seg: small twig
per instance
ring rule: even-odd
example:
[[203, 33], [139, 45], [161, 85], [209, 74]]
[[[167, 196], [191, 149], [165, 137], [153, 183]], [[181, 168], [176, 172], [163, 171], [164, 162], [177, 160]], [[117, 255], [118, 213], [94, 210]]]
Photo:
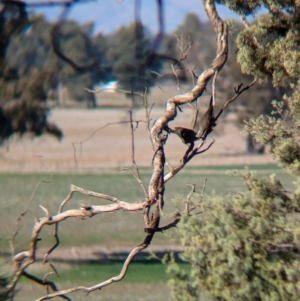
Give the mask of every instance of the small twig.
[[180, 83], [178, 75], [175, 69], [174, 64], [171, 65], [172, 71], [176, 79], [177, 84], [176, 87], [177, 85], [177, 89], [180, 93], [181, 92], [180, 85]]
[[135, 155], [134, 136], [134, 132], [132, 114], [132, 106], [129, 111], [130, 123], [131, 142], [131, 158], [132, 164], [135, 170], [136, 171], [132, 172], [134, 176], [140, 185], [144, 193], [146, 199], [148, 199], [148, 193], [146, 189], [144, 184], [141, 179], [139, 169], [136, 163], [135, 159]]
[[186, 205], [185, 212], [188, 216], [190, 212], [189, 204], [190, 206], [190, 201], [191, 197], [195, 191], [195, 188], [196, 184], [186, 184], [187, 186], [191, 186], [192, 188], [190, 192], [187, 197], [186, 201]]
[[[51, 288], [54, 292], [58, 292], [58, 290], [54, 282], [48, 280], [42, 279], [39, 278], [33, 275], [32, 275], [25, 271], [23, 271], [22, 276], [23, 276], [41, 285], [48, 286], [46, 287], [51, 287]], [[72, 299], [67, 296], [63, 294], [58, 296], [65, 300], [72, 301]]]
[[234, 90], [235, 91], [235, 95], [223, 105], [222, 109], [220, 110], [218, 114], [215, 118], [215, 121], [217, 121], [220, 116], [230, 103], [231, 103], [236, 99], [237, 99], [239, 95], [243, 93], [243, 92], [247, 90], [255, 84], [256, 80], [255, 78], [250, 84], [246, 86], [242, 89], [243, 84], [239, 84]]
[[180, 61], [180, 62], [186, 59], [189, 52], [193, 44], [193, 41], [191, 40], [188, 41], [186, 45], [183, 45], [183, 39], [182, 35], [180, 38], [179, 36], [175, 34], [175, 36], [177, 40], [177, 45], [180, 51], [179, 58], [178, 56], [178, 61]]
[[50, 214], [48, 209], [41, 205], [38, 206], [45, 212], [45, 213], [48, 218], [50, 217]]
[[203, 185], [202, 192], [199, 199], [199, 203], [201, 203], [203, 200], [206, 188], [207, 180], [207, 178], [205, 178]]
[[171, 173], [172, 172], [174, 171], [174, 169], [171, 165], [167, 160], [166, 158], [166, 165]]
[[154, 228], [146, 228], [143, 230], [147, 233], [150, 233], [161, 232], [165, 231], [174, 227], [177, 227], [177, 225], [180, 221], [181, 217], [181, 214], [178, 212], [176, 212], [174, 218], [174, 220], [168, 224], [162, 227]]
[[200, 154], [205, 152], [209, 150], [211, 146], [215, 143], [215, 140], [212, 140], [210, 144], [204, 149], [196, 152], [196, 154]]
[[[76, 142], [72, 142], [73, 152], [74, 150], [74, 159], [76, 166], [77, 169], [78, 167], [78, 165], [76, 145], [79, 144], [80, 146], [80, 156], [82, 152], [82, 147], [83, 143], [84, 143], [92, 138], [98, 131], [102, 130], [107, 127], [112, 125], [123, 124], [127, 124], [131, 122], [129, 121], [120, 121], [118, 122], [111, 122], [104, 125], [92, 132], [86, 139]], [[142, 120], [134, 120], [135, 123], [139, 123], [142, 122], [146, 123], [146, 121]]]
[[181, 160], [179, 164], [170, 172], [164, 176], [164, 181], [165, 183], [175, 176], [193, 157], [197, 155], [205, 152], [208, 151], [215, 141], [214, 140], [210, 143], [208, 147], [207, 147], [201, 151], [199, 151], [202, 147], [204, 145], [205, 141], [202, 140], [197, 147], [192, 150], [184, 160]]

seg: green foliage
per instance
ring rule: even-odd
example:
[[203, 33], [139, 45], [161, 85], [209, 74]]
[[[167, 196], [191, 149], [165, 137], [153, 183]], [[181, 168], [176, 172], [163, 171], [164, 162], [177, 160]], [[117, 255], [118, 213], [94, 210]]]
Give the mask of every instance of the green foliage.
[[[299, 232], [300, 192], [300, 159], [299, 128], [300, 107], [299, 58], [299, 16], [295, 1], [219, 1], [241, 15], [253, 14], [262, 6], [268, 7], [269, 13], [258, 18], [257, 22], [240, 32], [236, 40], [239, 48], [238, 57], [242, 71], [252, 75], [260, 81], [267, 81], [271, 79], [274, 86], [291, 86], [292, 96], [276, 97], [280, 100], [272, 101], [268, 116], [265, 114], [247, 121], [245, 128], [259, 142], [270, 147], [271, 154], [286, 173], [293, 176], [294, 186], [288, 190], [276, 176], [272, 175], [268, 178], [262, 178], [248, 170], [231, 172], [231, 176], [241, 178], [248, 189], [219, 196], [205, 196], [200, 202], [195, 197], [190, 206], [195, 209], [183, 216], [178, 228], [178, 238], [185, 247], [182, 258], [191, 264], [190, 272], [181, 270], [173, 260], [169, 263], [168, 271], [172, 278], [170, 284], [175, 300], [198, 300], [202, 291], [207, 292], [209, 300], [228, 301], [235, 300], [252, 301], [299, 300], [300, 272], [299, 246], [300, 240]], [[251, 104], [259, 103], [254, 99]]]
[[243, 1], [233, 0], [218, 0], [215, 2], [226, 5], [227, 7], [240, 15], [246, 16], [248, 15], [252, 15], [260, 8], [261, 4], [262, 1], [258, 0]]
[[26, 9], [24, 4], [20, 3], [16, 4], [17, 3], [11, 3], [7, 2], [1, 5], [0, 20], [0, 72], [2, 72], [5, 65], [5, 60], [6, 52], [12, 37], [21, 32], [28, 26], [28, 17]]
[[[154, 83], [154, 79], [150, 72], [153, 71], [159, 72], [161, 64], [152, 54], [151, 44], [151, 40], [146, 28], [139, 22], [130, 24], [127, 28], [123, 26], [117, 30], [109, 45], [108, 58], [110, 62], [113, 62], [113, 74], [119, 81], [118, 85], [121, 88], [128, 91], [140, 92], [144, 93], [145, 89], [151, 87]], [[132, 98], [135, 96], [130, 93], [126, 94]]]
[[299, 49], [300, 41], [299, 34], [300, 25], [299, 12], [295, 1], [259, 1], [267, 7], [269, 13], [258, 17], [256, 22], [241, 32], [238, 37], [237, 44], [239, 49], [238, 60], [241, 66], [243, 72], [254, 75], [259, 81], [263, 82], [271, 79], [274, 87], [287, 87], [291, 83], [297, 82], [300, 74], [299, 64], [294, 63], [299, 61], [300, 55]]
[[166, 273], [172, 278], [167, 282], [172, 291], [172, 297], [177, 300], [186, 301], [196, 301], [198, 296], [197, 290], [198, 288], [197, 282], [193, 280], [188, 270], [185, 269], [176, 262], [175, 258], [173, 253], [171, 253], [169, 258], [166, 254], [164, 258], [163, 257], [163, 262], [166, 266]]
[[[74, 69], [71, 65], [61, 61], [61, 68], [59, 74], [60, 74], [61, 82], [67, 87], [71, 98], [80, 101], [88, 100], [88, 106], [95, 106], [94, 94], [88, 93], [84, 88], [93, 89], [94, 85], [103, 80], [108, 80], [105, 73], [101, 66], [105, 62], [106, 48], [106, 40], [103, 35], [99, 34], [94, 37], [92, 36], [93, 32], [93, 24], [91, 23], [85, 24], [81, 26], [74, 21], [64, 21], [60, 27], [58, 39], [59, 39], [62, 52], [78, 66], [83, 68], [82, 70]], [[96, 63], [98, 66], [91, 67]]]
[[182, 299], [182, 296], [191, 296], [191, 286], [194, 298], [195, 289], [198, 294], [203, 290], [208, 292], [212, 300], [252, 300], [298, 300], [300, 296], [297, 288], [300, 284], [300, 262], [298, 256], [293, 251], [300, 239], [296, 233], [300, 223], [293, 218], [291, 214], [294, 208], [299, 208], [299, 198], [296, 194], [292, 195], [285, 191], [279, 181], [273, 175], [268, 179], [261, 179], [254, 173], [248, 171], [240, 172], [235, 171], [232, 175], [242, 177], [248, 188], [248, 192], [242, 192], [221, 197], [212, 197], [206, 198], [200, 203], [193, 201], [196, 208], [191, 214], [183, 217], [179, 227], [179, 237], [185, 248], [182, 258], [191, 264], [191, 270], [189, 274], [185, 271], [180, 270], [173, 262], [168, 271], [172, 278], [170, 284], [176, 300], [198, 300], [188, 297]]
[[[80, 25], [73, 21], [62, 22], [59, 32], [54, 38], [63, 54], [79, 66], [83, 67], [81, 71], [76, 70], [56, 55], [53, 50], [51, 38], [51, 30], [54, 25], [50, 23], [41, 15], [28, 14], [24, 6], [20, 3], [5, 4], [0, 14], [1, 25], [0, 61], [1, 65], [0, 78], [0, 144], [15, 133], [22, 135], [28, 132], [34, 135], [41, 135], [48, 132], [61, 140], [63, 132], [54, 124], [49, 123], [47, 118], [51, 105], [46, 104], [47, 100], [58, 98], [58, 84], [62, 82], [69, 90], [70, 97], [76, 100], [87, 101], [88, 106], [96, 106], [94, 94], [86, 92], [85, 88], [93, 89], [93, 85], [106, 78], [106, 71], [99, 66], [105, 63], [106, 39], [100, 33], [92, 38], [93, 28], [93, 23]], [[97, 61], [99, 68], [83, 68]]]
[[285, 97], [289, 110], [285, 112], [283, 102], [278, 102], [274, 101], [272, 104], [274, 108], [274, 113], [275, 113], [282, 117], [279, 119], [272, 117], [262, 115], [257, 118], [247, 121], [245, 127], [247, 131], [256, 137], [256, 140], [264, 144], [269, 144], [271, 147], [271, 153], [281, 166], [291, 175], [300, 176], [300, 160], [299, 137], [299, 113], [300, 109], [299, 92], [299, 84], [294, 87], [294, 91], [291, 97]]
[[62, 136], [61, 130], [54, 124], [47, 122], [47, 116], [49, 109], [46, 105], [42, 104], [47, 98], [47, 92], [56, 86], [58, 82], [56, 68], [52, 66], [48, 66], [44, 63], [49, 53], [50, 45], [47, 39], [47, 30], [50, 26], [43, 17], [28, 16], [25, 8], [22, 3], [14, 3], [10, 4], [4, 4], [0, 14], [1, 24], [0, 63], [0, 105], [0, 144], [10, 137], [14, 133], [24, 134], [28, 132], [34, 135], [40, 135], [46, 132], [55, 135], [59, 140]]

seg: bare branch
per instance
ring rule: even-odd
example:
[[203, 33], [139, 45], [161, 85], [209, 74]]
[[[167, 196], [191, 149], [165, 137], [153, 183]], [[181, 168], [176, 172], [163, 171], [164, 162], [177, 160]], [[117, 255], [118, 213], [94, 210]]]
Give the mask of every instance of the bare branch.
[[[83, 143], [91, 139], [98, 131], [102, 130], [107, 127], [112, 125], [121, 124], [127, 124], [131, 122], [129, 121], [120, 121], [118, 122], [111, 122], [104, 125], [92, 132], [86, 139], [76, 142], [72, 142], [72, 144], [74, 155], [74, 160], [77, 168], [78, 166], [77, 152], [76, 145], [79, 144], [80, 148], [80, 156], [82, 152], [82, 149]], [[139, 123], [141, 122], [146, 123], [146, 121], [142, 120], [134, 120], [134, 122]]]
[[26, 215], [31, 204], [33, 200], [38, 189], [42, 183], [46, 183], [47, 184], [51, 183], [51, 181], [53, 176], [54, 175], [50, 174], [50, 178], [47, 180], [40, 180], [37, 184], [29, 200], [25, 209], [22, 213], [20, 213], [17, 219], [16, 229], [11, 238], [10, 243], [12, 256], [16, 255], [15, 254], [14, 240], [18, 234], [20, 229], [20, 224], [22, 217]]
[[186, 204], [185, 212], [188, 216], [190, 212], [189, 204], [190, 206], [190, 201], [191, 197], [195, 191], [195, 188], [196, 184], [186, 184], [187, 186], [191, 186], [192, 188], [190, 192], [187, 197]]
[[[139, 245], [137, 246], [131, 251], [123, 265], [121, 272], [116, 276], [109, 279], [94, 286], [90, 287], [79, 286], [49, 294], [38, 299], [35, 301], [40, 301], [55, 298], [53, 297], [65, 295], [76, 291], [83, 291], [87, 293], [88, 294], [93, 291], [98, 290], [100, 290], [106, 286], [107, 286], [115, 282], [118, 282], [122, 280], [125, 276], [128, 270], [130, 263], [132, 262], [136, 255], [149, 246], [154, 235], [154, 231], [153, 233], [148, 233], [145, 238], [143, 242]], [[153, 227], [156, 224], [152, 224]]]
[[150, 233], [161, 232], [165, 231], [174, 227], [177, 227], [177, 225], [180, 221], [181, 217], [181, 214], [178, 212], [176, 212], [174, 216], [174, 220], [168, 224], [162, 227], [156, 228], [157, 229], [151, 228], [144, 228], [145, 232]]
[[[64, 20], [68, 14], [71, 8], [70, 4], [66, 4], [64, 9], [59, 17], [58, 21], [56, 23], [51, 30], [51, 41], [53, 48], [55, 54], [64, 61], [68, 64], [75, 70], [79, 72], [84, 72], [98, 70], [107, 71], [111, 67], [107, 67], [101, 66], [96, 56], [94, 55], [92, 63], [91, 63], [87, 65], [79, 65], [62, 51], [60, 45], [60, 34], [59, 32]], [[85, 47], [87, 50], [91, 50], [93, 48], [91, 40], [84, 34], [81, 34]], [[73, 4], [76, 1], [72, 1]]]
[[[113, 202], [115, 204], [109, 205], [103, 205], [99, 206], [89, 205], [82, 205], [81, 209], [73, 209], [62, 212], [57, 214], [53, 216], [48, 216], [41, 218], [37, 220], [34, 226], [32, 234], [31, 239], [30, 247], [28, 251], [17, 254], [14, 258], [15, 266], [17, 267], [17, 271], [14, 276], [12, 281], [9, 286], [9, 289], [14, 290], [16, 284], [20, 277], [29, 265], [35, 262], [35, 256], [37, 247], [37, 243], [39, 240], [39, 235], [43, 227], [46, 225], [58, 224], [60, 222], [66, 219], [73, 217], [84, 219], [102, 213], [114, 212], [118, 210], [133, 211], [140, 211], [144, 209], [148, 202], [144, 201], [139, 203], [129, 203], [121, 201], [114, 197], [107, 195], [87, 190], [74, 185], [71, 186], [71, 191], [68, 196], [63, 202], [64, 205], [68, 199], [69, 200], [72, 194], [76, 192], [86, 195], [103, 199]], [[46, 259], [51, 252], [55, 249], [58, 244], [56, 244], [47, 253], [44, 258], [44, 262], [46, 262]]]
[[242, 89], [243, 84], [239, 84], [238, 87], [235, 88], [235, 95], [229, 100], [224, 104], [222, 108], [218, 114], [215, 118], [215, 121], [217, 121], [220, 116], [230, 103], [231, 103], [236, 99], [237, 99], [239, 95], [243, 93], [243, 92], [247, 90], [255, 84], [256, 80], [255, 78], [250, 84], [246, 86]]
[[134, 149], [135, 151], [134, 142], [134, 132], [132, 114], [132, 106], [129, 111], [130, 123], [131, 141], [131, 160], [135, 171], [133, 172], [132, 172], [134, 176], [140, 185], [144, 193], [146, 199], [148, 199], [148, 193], [146, 189], [144, 184], [141, 179], [138, 166], [137, 165], [135, 159], [135, 154]]
[[164, 176], [164, 181], [165, 183], [175, 176], [180, 170], [184, 168], [184, 167], [194, 156], [205, 152], [208, 151], [215, 141], [213, 140], [205, 149], [201, 150], [202, 146], [204, 145], [205, 141], [202, 140], [199, 145], [190, 152], [186, 158], [183, 157], [183, 158], [177, 166], [170, 172]]
[[150, 201], [158, 197], [158, 190], [154, 187], [161, 186], [163, 190], [164, 188], [163, 184], [159, 184], [162, 177], [164, 183], [174, 176], [177, 172], [181, 170], [190, 159], [194, 156], [208, 150], [212, 146], [212, 142], [207, 149], [200, 151], [200, 149], [203, 145], [204, 141], [201, 142], [199, 147], [191, 151], [193, 147], [192, 143], [191, 143], [180, 164], [171, 172], [167, 175], [163, 177], [163, 167], [165, 162], [165, 158], [163, 148], [164, 141], [166, 140], [167, 134], [163, 131], [168, 127], [168, 123], [177, 117], [177, 107], [183, 104], [192, 102], [201, 96], [210, 78], [223, 67], [227, 59], [228, 46], [227, 37], [227, 27], [218, 16], [215, 8], [214, 1], [210, 0], [206, 2], [206, 10], [209, 17], [218, 36], [217, 43], [217, 54], [211, 66], [200, 74], [196, 85], [192, 91], [184, 94], [175, 96], [168, 100], [165, 114], [154, 123], [151, 132], [155, 146], [155, 154], [153, 160], [154, 169], [152, 178], [151, 179], [149, 187], [149, 197]]
[[145, 88], [144, 97], [144, 104], [145, 112], [146, 124], [147, 122], [146, 127], [149, 137], [152, 146], [154, 149], [154, 147], [151, 135], [150, 122], [151, 121], [150, 117], [151, 111], [154, 105], [154, 103], [152, 103], [149, 110], [148, 109], [148, 102], [146, 94], [147, 90]]
[[[25, 271], [23, 271], [22, 276], [23, 276], [41, 285], [43, 285], [49, 287], [55, 292], [59, 291], [58, 290], [57, 287], [54, 282], [45, 279], [41, 279]], [[69, 297], [63, 294], [64, 295], [60, 295], [61, 298], [65, 300], [72, 301]]]

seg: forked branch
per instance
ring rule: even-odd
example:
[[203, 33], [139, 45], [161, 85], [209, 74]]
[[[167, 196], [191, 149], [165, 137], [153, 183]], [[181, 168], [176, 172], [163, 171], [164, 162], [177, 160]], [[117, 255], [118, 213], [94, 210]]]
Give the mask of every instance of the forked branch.
[[[205, 138], [196, 147], [191, 143], [178, 166], [166, 176], [164, 174], [164, 167], [166, 162], [164, 148], [168, 134], [165, 129], [168, 127], [168, 123], [175, 119], [177, 114], [177, 109], [182, 105], [195, 102], [202, 94], [210, 79], [217, 76], [227, 59], [228, 46], [227, 37], [227, 26], [219, 17], [213, 0], [207, 0], [205, 3], [205, 9], [217, 35], [217, 54], [211, 65], [198, 76], [197, 81], [193, 89], [186, 93], [172, 97], [167, 102], [165, 113], [155, 122], [151, 129], [150, 133], [153, 144], [154, 151], [152, 176], [149, 184], [148, 191], [144, 187], [145, 199], [140, 202], [132, 203], [124, 202], [114, 197], [104, 194], [88, 190], [72, 185], [69, 195], [62, 203], [56, 215], [51, 215], [45, 207], [46, 216], [37, 220], [34, 226], [28, 251], [22, 252], [15, 256], [15, 260], [17, 271], [10, 286], [13, 290], [21, 275], [27, 274], [26, 270], [28, 266], [35, 262], [36, 258], [37, 243], [41, 231], [45, 225], [56, 225], [55, 231], [56, 243], [45, 255], [45, 261], [51, 252], [58, 246], [59, 242], [57, 228], [59, 223], [64, 220], [73, 217], [85, 219], [101, 213], [114, 212], [118, 210], [135, 211], [139, 211], [143, 210], [146, 236], [141, 244], [132, 249], [123, 265], [122, 269], [118, 275], [107, 280], [90, 287], [78, 286], [69, 289], [58, 291], [48, 294], [38, 299], [37, 301], [47, 300], [59, 296], [64, 296], [72, 292], [79, 291], [83, 291], [89, 293], [96, 290], [100, 290], [104, 287], [121, 280], [125, 277], [129, 266], [137, 254], [149, 246], [156, 232], [166, 230], [176, 226], [180, 219], [180, 213], [176, 215], [171, 223], [163, 227], [160, 227], [160, 219], [164, 204], [164, 199], [165, 183], [186, 165], [193, 157], [206, 151], [212, 146], [213, 141], [204, 149]], [[82, 205], [80, 209], [74, 209], [63, 211], [64, 206], [72, 197], [74, 193], [80, 193], [89, 196], [103, 199], [112, 203], [109, 205]], [[135, 167], [133, 136], [134, 132], [132, 116], [130, 114], [130, 123], [132, 138], [132, 162]], [[75, 66], [75, 67], [91, 69], [98, 64], [95, 60], [90, 66]], [[140, 179], [137, 167], [135, 170], [138, 181]], [[54, 35], [57, 34], [60, 24], [54, 30]], [[56, 51], [60, 52], [58, 39]], [[242, 93], [240, 89], [236, 91], [237, 96]], [[223, 111], [227, 106], [233, 99], [224, 105]], [[214, 120], [217, 120], [222, 113], [221, 111]], [[95, 131], [90, 137], [85, 140], [89, 139], [97, 132]], [[82, 146], [83, 141], [77, 142]], [[187, 204], [187, 211], [191, 210]], [[149, 119], [147, 116], [147, 124], [149, 124]], [[73, 144], [75, 152], [76, 151], [75, 144]], [[159, 36], [157, 40], [159, 44]], [[102, 128], [111, 124], [107, 124]]]

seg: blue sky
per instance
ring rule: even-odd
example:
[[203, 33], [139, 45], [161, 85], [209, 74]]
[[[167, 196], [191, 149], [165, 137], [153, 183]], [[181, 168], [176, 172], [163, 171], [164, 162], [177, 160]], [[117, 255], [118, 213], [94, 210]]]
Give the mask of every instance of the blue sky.
[[[95, 32], [100, 32], [108, 33], [113, 32], [122, 25], [127, 25], [134, 20], [134, 8], [135, 0], [98, 0], [74, 5], [67, 18], [74, 19], [81, 23], [92, 21], [95, 23]], [[207, 20], [203, 5], [201, 0], [164, 0], [165, 31], [170, 33], [175, 30], [178, 25], [181, 24], [186, 13], [191, 12], [195, 12], [201, 20]], [[152, 33], [155, 33], [157, 29], [157, 9], [155, 0], [141, 0], [141, 19], [144, 24], [148, 26]], [[36, 12], [44, 13], [49, 20], [56, 21], [62, 9], [60, 6], [52, 6], [35, 9]], [[218, 9], [219, 13], [225, 18], [236, 16], [223, 6], [219, 6]], [[36, 0], [28, 0], [27, 3], [36, 2]]]

